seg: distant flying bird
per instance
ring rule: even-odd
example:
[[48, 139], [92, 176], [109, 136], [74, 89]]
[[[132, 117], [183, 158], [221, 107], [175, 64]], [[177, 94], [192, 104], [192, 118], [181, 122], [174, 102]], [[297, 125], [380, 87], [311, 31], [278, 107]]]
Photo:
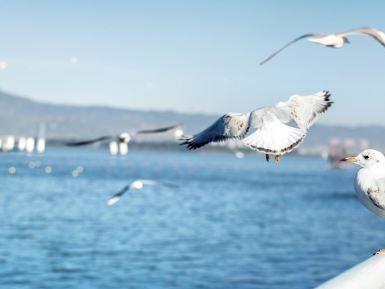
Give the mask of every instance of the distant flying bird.
[[[268, 162], [270, 155], [274, 155], [276, 162], [280, 162], [280, 156], [291, 151], [295, 148], [302, 142], [306, 135], [308, 130], [316, 120], [318, 115], [326, 111], [332, 104], [330, 100], [330, 94], [327, 90], [308, 96], [303, 96], [295, 95], [290, 97], [288, 101], [284, 102], [279, 102], [275, 105], [261, 108], [248, 113], [228, 113], [221, 117], [213, 124], [203, 131], [191, 137], [186, 137], [182, 138], [181, 145], [185, 145], [188, 149], [193, 150], [212, 142], [219, 142], [231, 139], [242, 139], [244, 144], [251, 148], [260, 152], [264, 153]], [[252, 128], [256, 130], [248, 136], [247, 135]]]
[[[359, 165], [361, 168], [357, 173], [355, 181], [355, 189], [359, 199], [369, 210], [382, 217], [385, 217], [385, 157], [383, 153], [372, 149], [366, 149], [357, 156], [353, 157], [347, 157], [341, 160], [347, 162]], [[380, 253], [385, 254], [385, 249], [375, 252], [376, 255]]]
[[174, 188], [179, 186], [170, 183], [166, 183], [155, 181], [157, 180], [145, 179], [137, 179], [127, 185], [117, 193], [107, 200], [106, 204], [110, 206], [116, 204], [125, 193], [130, 190], [140, 190], [145, 186], [163, 185], [168, 187], [172, 187]]
[[271, 59], [283, 50], [289, 46], [295, 43], [300, 40], [305, 39], [311, 42], [322, 45], [327, 47], [336, 48], [340, 48], [346, 43], [350, 43], [348, 36], [355, 35], [366, 35], [371, 37], [378, 41], [381, 45], [385, 47], [385, 34], [381, 31], [373, 28], [367, 27], [363, 27], [365, 28], [360, 28], [351, 30], [346, 32], [326, 34], [314, 33], [305, 34], [291, 41], [287, 44], [281, 48], [275, 51], [265, 58], [260, 64], [261, 65], [265, 63]]
[[[131, 140], [131, 136], [128, 132], [124, 132], [117, 136], [102, 136], [97, 138], [86, 140], [66, 143], [67, 146], [81, 146], [88, 145], [104, 141], [115, 141], [119, 143], [127, 143]], [[138, 131], [132, 135], [144, 134], [161, 133], [173, 130], [180, 128], [183, 124], [177, 124], [175, 125], [166, 127], [156, 128], [157, 129], [142, 130]]]
[[117, 136], [102, 136], [97, 138], [86, 140], [74, 142], [69, 142], [65, 144], [68, 146], [81, 146], [93, 144], [99, 142], [110, 140], [114, 140], [120, 143], [121, 142], [127, 143], [130, 141], [130, 137], [131, 138], [129, 133], [123, 133]]
[[144, 185], [155, 185], [158, 183], [154, 180], [138, 179], [125, 186], [125, 187], [111, 197], [111, 198], [107, 200], [106, 204], [110, 206], [113, 205], [119, 201], [120, 199], [127, 191], [132, 190], [138, 190], [142, 189]]

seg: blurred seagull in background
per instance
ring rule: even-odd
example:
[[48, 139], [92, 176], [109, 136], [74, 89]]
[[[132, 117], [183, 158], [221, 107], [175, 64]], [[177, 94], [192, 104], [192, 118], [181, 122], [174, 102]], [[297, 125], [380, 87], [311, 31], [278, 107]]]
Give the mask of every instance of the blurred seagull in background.
[[378, 41], [381, 45], [385, 47], [385, 34], [381, 31], [373, 28], [367, 27], [355, 29], [346, 32], [338, 33], [327, 34], [313, 33], [305, 34], [291, 41], [287, 44], [281, 48], [275, 51], [265, 58], [260, 64], [261, 65], [265, 63], [271, 59], [283, 50], [289, 46], [295, 43], [300, 40], [305, 39], [311, 42], [328, 47], [335, 48], [341, 48], [346, 43], [350, 43], [348, 36], [355, 35], [365, 35], [369, 36]]
[[[358, 155], [354, 157], [347, 157], [341, 160], [342, 161], [359, 165], [361, 168], [358, 170], [355, 181], [355, 189], [359, 199], [369, 210], [382, 217], [385, 217], [385, 158], [384, 154], [376, 150], [368, 149], [362, 152]], [[375, 254], [385, 254], [385, 248], [376, 252]]]
[[[279, 102], [275, 105], [261, 108], [248, 113], [230, 113], [226, 114], [205, 130], [191, 137], [185, 137], [181, 138], [181, 145], [185, 145], [188, 149], [193, 150], [212, 142], [219, 142], [231, 139], [242, 139], [244, 144], [253, 149], [265, 154], [266, 160], [269, 161], [270, 155], [274, 155], [276, 162], [280, 162], [280, 156], [291, 151], [301, 143], [305, 137], [309, 128], [314, 124], [319, 114], [324, 112], [333, 104], [330, 100], [331, 94], [327, 91], [322, 91], [313, 95], [307, 96], [292, 95], [287, 102]], [[248, 136], [247, 135], [252, 128], [256, 130]]]
[[111, 197], [111, 198], [107, 200], [106, 204], [110, 206], [116, 204], [125, 193], [130, 190], [140, 190], [142, 189], [144, 185], [148, 185], [152, 186], [157, 184], [158, 183], [154, 180], [144, 179], [139, 179], [132, 182], [128, 185], [127, 185], [122, 189]]
[[110, 198], [106, 201], [106, 204], [110, 206], [116, 204], [125, 193], [130, 190], [140, 190], [145, 186], [163, 185], [166, 186], [175, 188], [179, 186], [173, 184], [167, 183], [161, 183], [155, 180], [147, 179], [137, 179], [127, 185], [117, 193], [115, 194]]
[[104, 141], [111, 140], [115, 140], [120, 143], [120, 142], [127, 143], [130, 141], [131, 137], [129, 133], [126, 132], [121, 134], [117, 136], [104, 136], [93, 139], [86, 140], [74, 142], [69, 142], [65, 144], [68, 146], [81, 146], [88, 145]]
[[160, 128], [145, 130], [141, 130], [131, 135], [130, 133], [126, 132], [119, 134], [121, 135], [115, 136], [103, 136], [93, 139], [74, 142], [69, 142], [65, 144], [68, 146], [81, 146], [88, 145], [104, 141], [115, 141], [119, 143], [129, 143], [131, 139], [131, 137], [136, 135], [143, 134], [147, 134], [160, 133], [167, 132], [173, 130], [180, 129], [182, 125], [183, 124], [178, 124], [174, 125]]

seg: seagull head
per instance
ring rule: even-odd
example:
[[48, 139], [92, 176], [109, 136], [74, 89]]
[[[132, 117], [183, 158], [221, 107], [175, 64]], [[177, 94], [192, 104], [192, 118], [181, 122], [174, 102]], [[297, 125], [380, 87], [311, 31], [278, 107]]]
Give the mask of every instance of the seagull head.
[[129, 143], [131, 139], [131, 137], [129, 133], [125, 132], [123, 134], [122, 132], [119, 136], [119, 138], [122, 142], [126, 143]]
[[345, 158], [340, 161], [342, 161], [359, 165], [360, 166], [365, 168], [369, 168], [374, 167], [380, 165], [385, 165], [385, 158], [384, 154], [376, 150], [371, 149], [367, 149], [362, 152], [356, 156], [354, 157], [350, 156]]
[[134, 189], [138, 189], [139, 190], [143, 188], [143, 181], [139, 180], [135, 180], [135, 181], [131, 183], [130, 188]]

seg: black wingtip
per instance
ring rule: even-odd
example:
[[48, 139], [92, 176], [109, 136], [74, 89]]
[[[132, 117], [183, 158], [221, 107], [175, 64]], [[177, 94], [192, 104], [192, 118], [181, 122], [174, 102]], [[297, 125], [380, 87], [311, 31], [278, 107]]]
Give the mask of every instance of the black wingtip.
[[326, 101], [329, 101], [331, 96], [331, 95], [330, 91], [326, 90], [322, 91], [324, 92], [324, 97]]
[[331, 107], [334, 102], [330, 100], [331, 95], [330, 91], [326, 90], [323, 91], [324, 95], [324, 100], [326, 103], [320, 111], [320, 113], [324, 113], [325, 112]]
[[84, 146], [88, 144], [89, 143], [79, 142], [68, 142], [70, 143], [65, 143], [65, 146], [74, 147], [80, 146]]
[[182, 137], [178, 140], [182, 142], [178, 145], [184, 146], [189, 150], [195, 150], [201, 147], [201, 146], [194, 143], [194, 139], [193, 137], [182, 136]]

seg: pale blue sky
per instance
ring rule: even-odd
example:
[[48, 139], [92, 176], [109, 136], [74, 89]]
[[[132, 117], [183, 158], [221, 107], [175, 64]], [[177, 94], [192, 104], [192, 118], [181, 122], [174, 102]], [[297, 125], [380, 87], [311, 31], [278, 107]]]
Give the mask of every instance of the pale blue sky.
[[[324, 89], [330, 90], [336, 103], [333, 109], [321, 120], [325, 123], [385, 124], [385, 48], [371, 39], [359, 36], [351, 37], [352, 45], [336, 50], [320, 47], [305, 41], [296, 44], [264, 66], [259, 66], [258, 62], [273, 49], [302, 34], [310, 32], [335, 32], [363, 26], [372, 26], [385, 31], [385, 1], [165, 1], [0, 1], [0, 61], [7, 61], [9, 66], [4, 70], [0, 70], [0, 88], [40, 100], [58, 103], [110, 105], [119, 107], [217, 113], [232, 111], [245, 111], [286, 98], [292, 94], [308, 94]], [[80, 61], [75, 65], [70, 63], [70, 57], [77, 57]]]

